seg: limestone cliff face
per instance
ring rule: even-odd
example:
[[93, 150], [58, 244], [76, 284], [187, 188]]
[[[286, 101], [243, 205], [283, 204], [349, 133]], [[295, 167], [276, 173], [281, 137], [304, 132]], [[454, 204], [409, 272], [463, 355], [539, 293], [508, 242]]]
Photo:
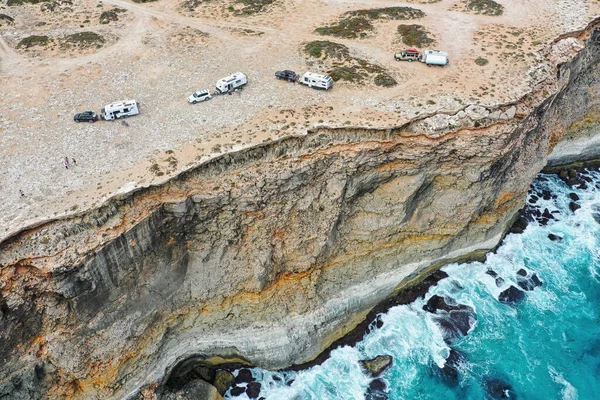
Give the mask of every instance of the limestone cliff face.
[[[456, 113], [428, 116], [388, 131], [356, 128], [319, 130], [223, 156], [188, 171], [164, 185], [135, 191], [90, 212], [28, 229], [0, 244], [1, 286], [0, 309], [0, 396], [10, 393], [11, 398], [121, 398], [136, 394], [140, 387], [159, 382], [179, 360], [196, 353], [216, 361], [237, 360], [276, 369], [309, 360], [350, 329], [373, 307], [397, 287], [429, 266], [490, 249], [497, 245], [524, 199], [530, 183], [543, 167], [552, 148], [556, 149], [550, 159], [558, 162], [580, 157], [566, 143], [596, 137], [600, 94], [600, 30], [577, 33], [588, 40], [585, 50], [560, 67], [558, 81], [551, 75], [519, 103], [488, 109], [472, 105]], [[596, 149], [585, 156], [598, 157]]]

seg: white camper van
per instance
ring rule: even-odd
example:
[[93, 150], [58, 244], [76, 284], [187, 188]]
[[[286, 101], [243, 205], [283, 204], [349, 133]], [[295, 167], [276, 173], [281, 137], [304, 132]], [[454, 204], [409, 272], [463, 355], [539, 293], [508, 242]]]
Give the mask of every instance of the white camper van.
[[425, 63], [426, 65], [430, 66], [434, 65], [443, 66], [447, 65], [449, 61], [448, 57], [448, 53], [443, 51], [437, 50], [424, 50], [422, 54], [421, 61]]
[[217, 81], [216, 86], [216, 91], [220, 94], [230, 92], [240, 87], [241, 87], [248, 83], [246, 75], [240, 72], [237, 72], [229, 76], [221, 79]]
[[139, 108], [137, 102], [134, 100], [126, 100], [124, 101], [116, 102], [105, 105], [101, 110], [101, 115], [103, 119], [108, 120], [112, 120], [120, 118], [127, 117], [139, 114]]
[[333, 86], [333, 81], [331, 77], [327, 75], [324, 75], [311, 72], [307, 72], [300, 78], [299, 82], [313, 88], [319, 89], [330, 90]]

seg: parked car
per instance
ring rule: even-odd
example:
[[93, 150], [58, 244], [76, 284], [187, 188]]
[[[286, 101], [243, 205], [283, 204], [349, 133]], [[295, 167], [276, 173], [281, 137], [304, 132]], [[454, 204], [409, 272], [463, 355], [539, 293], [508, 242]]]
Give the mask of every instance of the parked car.
[[398, 61], [407, 61], [412, 62], [413, 60], [417, 60], [417, 62], [420, 58], [420, 54], [418, 50], [414, 49], [409, 49], [405, 50], [400, 53], [396, 53], [395, 56], [395, 60]]
[[279, 79], [286, 80], [290, 82], [292, 82], [296, 81], [298, 77], [296, 73], [294, 71], [288, 70], [284, 70], [282, 71], [278, 71], [275, 73], [275, 77]]
[[192, 104], [194, 104], [211, 99], [211, 95], [209, 91], [207, 90], [199, 90], [201, 91], [197, 91], [190, 96], [188, 98], [188, 102]]
[[92, 111], [87, 110], [81, 113], [75, 114], [74, 119], [75, 122], [96, 122], [98, 119], [98, 115]]

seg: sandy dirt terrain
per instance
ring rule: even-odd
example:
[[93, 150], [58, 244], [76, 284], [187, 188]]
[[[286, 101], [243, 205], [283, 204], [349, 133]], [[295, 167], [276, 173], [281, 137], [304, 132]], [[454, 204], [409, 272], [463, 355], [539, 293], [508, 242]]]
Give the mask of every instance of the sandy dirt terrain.
[[[459, 0], [393, 2], [377, 0], [276, 0], [258, 12], [245, 16], [243, 0], [160, 0], [144, 4], [120, 0], [47, 1], [36, 4], [9, 5], [12, 0], [0, 0], [0, 225], [0, 239], [29, 224], [95, 207], [118, 193], [161, 182], [180, 171], [227, 152], [291, 134], [302, 134], [317, 126], [392, 127], [423, 113], [457, 110], [470, 103], [493, 104], [519, 99], [536, 79], [546, 73], [540, 51], [546, 43], [562, 33], [581, 28], [600, 11], [600, 0], [498, 0], [505, 8], [501, 16], [474, 14]], [[360, 84], [338, 80], [333, 90], [325, 92], [273, 79], [276, 69], [327, 73], [331, 60], [313, 60], [302, 50], [307, 41], [328, 40], [348, 46], [350, 55], [382, 68], [399, 83], [389, 88], [377, 86], [369, 79]], [[394, 6], [414, 7], [423, 11], [426, 16], [410, 21], [374, 20], [375, 29], [362, 39], [340, 38], [315, 34], [315, 28], [334, 24], [346, 11]], [[393, 54], [407, 47], [396, 33], [398, 24], [422, 24], [436, 41], [431, 47], [449, 51], [450, 65], [430, 68], [421, 63], [395, 62]], [[106, 103], [133, 98], [140, 103], [141, 114], [124, 120], [75, 123], [72, 115], [85, 110], [99, 111]], [[191, 105], [185, 100], [195, 89], [214, 89], [216, 80], [237, 71], [245, 72], [250, 82], [239, 94], [215, 96], [205, 103]], [[101, 24], [102, 13], [109, 11], [117, 18]], [[67, 169], [62, 163], [65, 157], [78, 160]], [[95, 34], [82, 41], [77, 34], [89, 32]], [[44, 36], [37, 42], [26, 41], [31, 35]], [[488, 61], [484, 66], [474, 62], [479, 58]]]

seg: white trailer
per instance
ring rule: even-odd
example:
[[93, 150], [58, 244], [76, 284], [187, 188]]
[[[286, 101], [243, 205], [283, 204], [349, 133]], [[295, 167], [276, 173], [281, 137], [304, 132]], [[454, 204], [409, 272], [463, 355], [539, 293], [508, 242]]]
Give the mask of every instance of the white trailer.
[[429, 66], [434, 65], [443, 66], [447, 65], [449, 61], [448, 57], [448, 53], [443, 51], [437, 50], [424, 50], [421, 58], [421, 62], [423, 62]]
[[333, 87], [333, 80], [330, 76], [326, 75], [319, 74], [311, 72], [307, 72], [300, 78], [299, 82], [308, 86], [312, 88], [328, 90]]
[[112, 120], [120, 118], [127, 117], [139, 114], [139, 108], [138, 103], [134, 100], [126, 100], [124, 101], [116, 102], [105, 105], [101, 110], [101, 115], [103, 119], [108, 120]]
[[246, 75], [240, 72], [237, 72], [229, 76], [221, 79], [217, 81], [216, 86], [216, 92], [219, 94], [230, 92], [245, 85], [248, 81]]

